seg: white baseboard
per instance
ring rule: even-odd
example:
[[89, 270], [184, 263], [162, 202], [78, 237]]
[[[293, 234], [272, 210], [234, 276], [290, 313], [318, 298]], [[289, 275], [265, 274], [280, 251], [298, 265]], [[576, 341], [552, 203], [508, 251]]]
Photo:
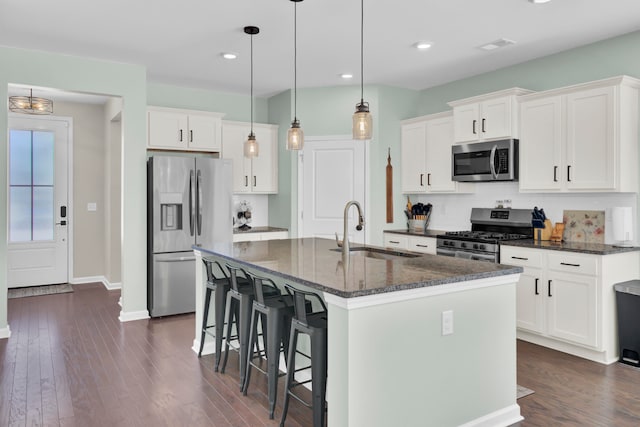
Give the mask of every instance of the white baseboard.
[[[215, 354], [215, 342], [211, 341], [205, 343], [203, 347], [202, 355]], [[198, 353], [200, 346], [200, 340], [198, 339], [194, 339], [192, 349], [196, 354]]]
[[525, 341], [566, 353], [579, 357], [603, 364], [611, 364], [619, 361], [617, 349], [608, 352], [592, 350], [578, 345], [573, 345], [563, 341], [545, 337], [522, 330], [517, 330], [517, 338], [521, 340]]
[[514, 404], [493, 412], [479, 418], [475, 419], [460, 426], [461, 427], [505, 427], [524, 420], [520, 413], [520, 408], [518, 404]]
[[147, 310], [140, 310], [142, 311], [128, 312], [121, 311], [119, 317], [120, 322], [127, 322], [131, 321], [148, 319], [150, 318], [149, 314]]
[[5, 339], [10, 337], [11, 336], [11, 332], [8, 324], [5, 328], [0, 328], [0, 339]]
[[94, 283], [98, 282], [103, 284], [107, 290], [112, 290], [121, 289], [121, 282], [116, 282], [112, 283], [104, 276], [87, 276], [83, 277], [73, 278], [69, 280], [69, 284], [83, 284]]

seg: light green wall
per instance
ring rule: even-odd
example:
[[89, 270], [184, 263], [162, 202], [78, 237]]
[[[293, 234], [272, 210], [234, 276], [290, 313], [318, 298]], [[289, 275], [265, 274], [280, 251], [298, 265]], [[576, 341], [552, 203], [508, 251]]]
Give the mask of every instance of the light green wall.
[[[8, 84], [13, 83], [56, 88], [72, 91], [122, 96], [124, 107], [122, 116], [124, 133], [123, 150], [123, 180], [126, 184], [123, 189], [123, 232], [122, 313], [146, 312], [146, 217], [145, 197], [139, 196], [145, 194], [146, 88], [146, 71], [144, 67], [36, 51], [0, 47], [0, 98], [6, 100]], [[0, 273], [0, 332], [7, 327], [7, 288], [6, 284], [7, 240], [7, 218], [6, 214], [7, 178], [5, 173], [0, 173], [0, 182]], [[7, 102], [0, 102], [0, 164], [7, 165]]]
[[429, 114], [450, 109], [446, 102], [512, 87], [520, 87], [537, 91], [551, 89], [605, 78], [624, 74], [640, 78], [640, 56], [636, 53], [640, 44], [640, 31], [574, 49], [472, 77], [422, 91], [417, 115]]
[[[147, 87], [147, 101], [148, 105], [164, 107], [179, 108], [226, 113], [222, 120], [244, 121], [249, 122], [251, 118], [251, 100], [249, 95], [242, 95], [225, 93], [203, 89], [189, 88], [165, 84], [149, 83]], [[254, 123], [269, 123], [268, 118], [268, 98], [254, 97]]]

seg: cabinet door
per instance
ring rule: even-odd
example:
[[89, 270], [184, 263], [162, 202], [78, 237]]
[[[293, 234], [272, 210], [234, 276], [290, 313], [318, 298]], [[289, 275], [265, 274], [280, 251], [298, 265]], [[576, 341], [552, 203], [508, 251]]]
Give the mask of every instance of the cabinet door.
[[148, 111], [148, 148], [154, 148], [169, 149], [186, 150], [188, 138], [188, 122], [187, 115], [173, 112], [157, 111]]
[[471, 104], [459, 106], [453, 108], [454, 126], [454, 141], [458, 142], [477, 141], [480, 137], [480, 125], [479, 121], [480, 113], [480, 105], [476, 103], [475, 104]]
[[407, 249], [411, 251], [436, 255], [436, 238], [431, 237], [409, 236]]
[[278, 174], [277, 163], [277, 130], [270, 126], [266, 127], [256, 126], [254, 123], [254, 132], [259, 145], [259, 155], [251, 160], [251, 171], [249, 179], [252, 192], [257, 193], [277, 193], [278, 189], [278, 183], [277, 178]]
[[481, 106], [481, 113], [478, 131], [482, 139], [506, 138], [514, 136], [512, 129], [512, 118], [511, 97], [503, 97], [483, 102]]
[[426, 126], [426, 184], [427, 192], [456, 192], [456, 182], [451, 180], [451, 149], [453, 141], [453, 119], [449, 117], [427, 121]]
[[402, 192], [407, 193], [420, 193], [425, 192], [426, 188], [425, 166], [426, 140], [426, 127], [424, 122], [402, 125], [401, 138], [401, 170]]
[[189, 129], [187, 138], [189, 149], [193, 150], [213, 152], [217, 152], [221, 150], [221, 121], [219, 118], [215, 117], [195, 115], [189, 115], [188, 120]]
[[598, 347], [596, 326], [597, 316], [597, 281], [595, 277], [583, 276], [549, 272], [545, 286], [547, 311], [547, 335], [580, 344], [594, 347]]
[[525, 191], [546, 190], [560, 190], [564, 179], [562, 168], [562, 148], [563, 144], [562, 125], [562, 99], [559, 95], [549, 98], [521, 102], [520, 108], [519, 175], [519, 189]]
[[251, 191], [249, 175], [251, 167], [251, 160], [244, 157], [243, 150], [243, 144], [250, 131], [250, 126], [236, 123], [224, 123], [222, 130], [222, 154], [223, 158], [233, 160], [233, 193], [245, 193]]
[[568, 189], [591, 190], [610, 190], [615, 189], [615, 158], [616, 150], [614, 136], [614, 88], [608, 87], [594, 89], [567, 95], [567, 158], [565, 175]]
[[541, 269], [525, 268], [517, 285], [516, 296], [516, 313], [517, 327], [522, 329], [541, 334], [544, 333], [545, 324], [544, 320], [546, 315], [544, 304], [544, 284]]

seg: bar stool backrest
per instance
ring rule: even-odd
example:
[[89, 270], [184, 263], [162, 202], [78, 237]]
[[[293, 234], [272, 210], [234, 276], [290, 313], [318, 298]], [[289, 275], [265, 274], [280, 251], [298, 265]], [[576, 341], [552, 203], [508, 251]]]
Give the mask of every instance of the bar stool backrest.
[[[222, 278], [229, 279], [228, 275], [224, 269], [218, 261], [206, 257], [201, 259], [204, 263], [207, 276], [207, 282], [213, 283], [215, 280], [224, 279]], [[213, 266], [216, 265], [221, 274], [222, 277], [216, 277], [213, 271]]]
[[264, 291], [264, 286], [270, 287], [277, 291], [277, 286], [273, 280], [264, 277], [260, 277], [250, 273], [248, 273], [253, 283], [254, 293], [254, 297], [257, 302], [263, 305], [265, 304]]
[[[290, 285], [285, 284], [285, 288], [289, 294], [293, 296], [294, 302], [295, 318], [305, 325], [308, 325], [307, 315], [323, 312], [327, 313], [327, 308], [324, 302], [320, 296], [313, 292], [309, 292], [298, 289]], [[316, 299], [322, 308], [322, 311], [307, 311], [307, 306], [312, 304], [306, 304], [311, 298]]]
[[249, 275], [244, 269], [229, 264], [225, 264], [229, 270], [230, 277], [231, 287], [234, 291], [239, 292], [239, 287], [237, 278], [238, 276], [238, 271], [240, 271], [245, 278], [250, 281], [251, 281], [251, 279]]

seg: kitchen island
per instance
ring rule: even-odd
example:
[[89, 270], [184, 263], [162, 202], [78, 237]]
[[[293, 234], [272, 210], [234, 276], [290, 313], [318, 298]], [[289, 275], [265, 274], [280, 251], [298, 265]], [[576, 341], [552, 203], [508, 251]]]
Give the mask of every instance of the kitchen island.
[[[196, 313], [194, 349], [199, 349], [204, 277], [201, 256], [211, 256], [273, 279], [280, 285], [287, 283], [313, 290], [324, 297], [328, 307], [328, 422], [330, 426], [507, 426], [522, 419], [516, 397], [515, 286], [522, 268], [454, 258], [415, 254], [409, 257], [374, 252], [367, 255], [357, 250], [345, 259], [331, 239], [305, 238], [225, 244], [210, 248], [193, 248], [196, 255]], [[207, 341], [204, 351], [213, 352], [213, 345]]]

